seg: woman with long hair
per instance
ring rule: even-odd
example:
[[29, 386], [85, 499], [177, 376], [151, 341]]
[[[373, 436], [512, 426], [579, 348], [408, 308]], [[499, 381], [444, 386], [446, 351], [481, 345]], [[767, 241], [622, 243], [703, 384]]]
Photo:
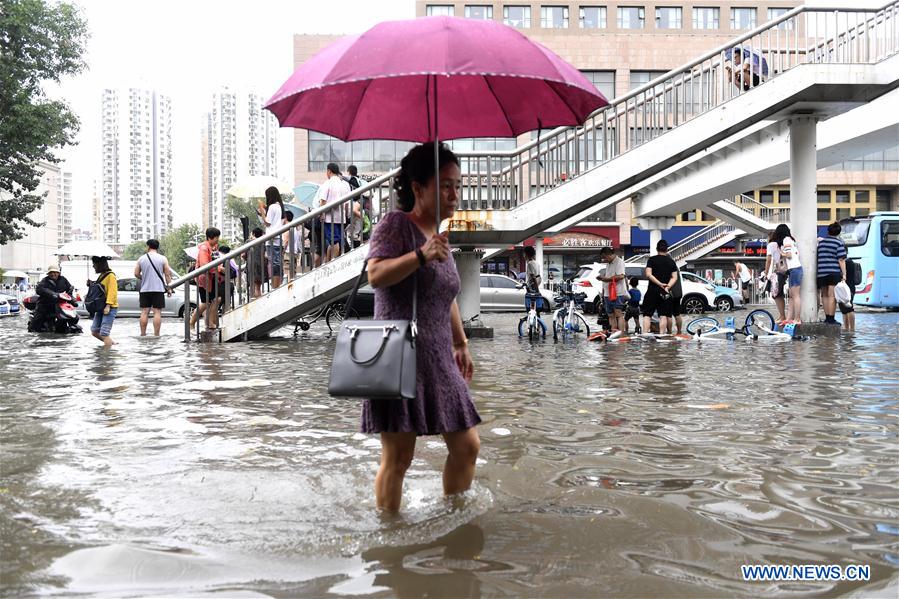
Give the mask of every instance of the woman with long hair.
[[413, 147], [401, 162], [401, 169], [395, 180], [398, 209], [384, 215], [373, 231], [368, 257], [368, 279], [375, 291], [375, 319], [408, 319], [412, 317], [413, 294], [417, 296], [417, 392], [414, 400], [366, 400], [363, 406], [361, 430], [365, 433], [380, 434], [382, 449], [380, 467], [375, 479], [376, 504], [379, 508], [394, 512], [400, 508], [404, 476], [412, 461], [417, 437], [421, 435], [442, 435], [448, 451], [443, 473], [443, 490], [448, 495], [466, 491], [472, 483], [480, 442], [475, 426], [481, 421], [470, 395], [468, 385], [473, 373], [473, 363], [455, 298], [460, 290], [460, 281], [445, 233], [439, 233], [436, 212], [438, 200], [440, 221], [451, 219], [458, 203], [461, 186], [459, 159], [443, 143], [439, 147], [439, 191], [435, 171], [433, 142]]
[[[266, 204], [265, 208], [260, 206], [258, 210], [259, 215], [266, 227], [265, 234], [271, 233], [279, 229], [283, 223], [284, 207], [279, 190], [274, 186], [270, 186], [265, 190]], [[283, 274], [283, 264], [282, 257], [281, 236], [279, 235], [266, 242], [266, 255], [268, 259], [269, 273], [272, 288], [280, 287]]]
[[[102, 286], [105, 296], [105, 304], [103, 309], [96, 312], [93, 316], [91, 332], [94, 337], [103, 342], [105, 349], [109, 349], [116, 343], [110, 336], [112, 327], [119, 307], [117, 300], [117, 278], [108, 265], [107, 257], [92, 256], [91, 260], [95, 272], [98, 276], [97, 283]], [[88, 281], [88, 288], [90, 288], [91, 281]]]
[[789, 227], [785, 224], [781, 224], [776, 227], [774, 234], [774, 240], [777, 244], [783, 265], [786, 269], [786, 275], [789, 285], [789, 303], [786, 316], [786, 323], [801, 324], [801, 298], [800, 289], [803, 273], [799, 255], [799, 248], [792, 236]]
[[786, 320], [784, 291], [786, 280], [785, 271], [781, 265], [781, 257], [778, 244], [775, 240], [775, 234], [773, 231], [769, 234], [767, 248], [767, 254], [765, 268], [765, 275], [768, 281], [768, 288], [771, 296], [774, 301], [777, 308], [778, 314], [776, 321], [779, 324]]

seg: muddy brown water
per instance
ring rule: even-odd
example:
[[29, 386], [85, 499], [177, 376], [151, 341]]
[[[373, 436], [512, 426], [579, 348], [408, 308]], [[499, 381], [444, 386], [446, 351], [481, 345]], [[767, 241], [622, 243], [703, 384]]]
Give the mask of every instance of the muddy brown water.
[[[0, 319], [1, 438], [0, 531], [2, 595], [173, 596], [291, 596], [354, 595], [401, 596], [681, 597], [769, 595], [896, 596], [899, 578], [899, 314], [859, 314], [856, 334], [786, 343], [730, 342], [635, 343], [600, 346], [583, 342], [522, 342], [515, 331], [516, 315], [487, 316], [497, 337], [471, 343], [477, 369], [472, 387], [481, 416], [482, 453], [473, 490], [450, 500], [441, 497], [440, 470], [445, 453], [439, 438], [420, 438], [400, 517], [381, 517], [373, 508], [372, 485], [379, 453], [378, 439], [358, 433], [358, 404], [328, 398], [325, 388], [333, 342], [320, 322], [298, 340], [286, 332], [265, 342], [201, 346], [180, 343], [180, 322], [166, 321], [162, 339], [138, 338], [137, 321], [119, 318], [113, 331], [120, 344], [108, 354], [91, 338], [42, 337], [26, 333], [24, 317]], [[743, 564], [870, 564], [871, 581], [748, 582], [740, 575]]]

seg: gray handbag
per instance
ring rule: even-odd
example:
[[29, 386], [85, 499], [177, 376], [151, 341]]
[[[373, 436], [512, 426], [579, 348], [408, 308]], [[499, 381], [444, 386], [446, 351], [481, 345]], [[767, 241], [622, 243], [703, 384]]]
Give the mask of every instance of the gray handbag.
[[347, 313], [354, 300], [367, 267], [367, 260], [347, 300], [343, 321], [338, 331], [335, 350], [333, 356], [328, 391], [331, 396], [371, 399], [414, 399], [416, 395], [416, 364], [417, 274], [414, 282], [412, 320], [346, 320]]

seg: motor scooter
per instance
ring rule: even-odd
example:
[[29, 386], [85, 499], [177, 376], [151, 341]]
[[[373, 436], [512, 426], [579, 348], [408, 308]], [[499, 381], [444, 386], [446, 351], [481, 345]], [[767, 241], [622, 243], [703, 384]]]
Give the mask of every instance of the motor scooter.
[[34, 295], [24, 299], [23, 304], [32, 315], [28, 322], [27, 326], [28, 332], [49, 332], [59, 334], [79, 334], [83, 332], [82, 327], [78, 324], [79, 318], [76, 311], [78, 301], [74, 299], [67, 293], [63, 292], [58, 294], [53, 313], [41, 316], [37, 311], [40, 296]]

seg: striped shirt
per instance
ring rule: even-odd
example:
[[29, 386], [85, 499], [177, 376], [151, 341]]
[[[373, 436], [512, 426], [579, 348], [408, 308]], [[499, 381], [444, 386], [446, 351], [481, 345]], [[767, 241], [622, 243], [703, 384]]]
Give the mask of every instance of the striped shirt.
[[834, 237], [827, 237], [820, 240], [817, 247], [817, 276], [820, 277], [825, 275], [834, 274], [841, 275], [839, 260], [847, 258], [847, 251], [844, 244], [841, 239]]

